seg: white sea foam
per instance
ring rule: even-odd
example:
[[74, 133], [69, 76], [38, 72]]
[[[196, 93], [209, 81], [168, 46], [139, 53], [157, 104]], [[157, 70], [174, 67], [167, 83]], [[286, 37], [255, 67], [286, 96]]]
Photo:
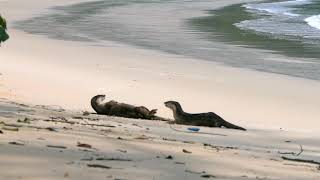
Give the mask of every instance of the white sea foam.
[[292, 1], [277, 2], [271, 3], [264, 3], [252, 4], [248, 4], [244, 5], [245, 8], [250, 9], [266, 12], [273, 14], [278, 14], [290, 16], [298, 16], [300, 15], [292, 12], [294, 10], [293, 6], [300, 5], [308, 4], [312, 2], [309, 0], [294, 0]]
[[312, 16], [305, 19], [305, 20], [308, 24], [309, 25], [312, 27], [319, 29], [320, 29], [320, 15], [314, 15], [316, 16]]

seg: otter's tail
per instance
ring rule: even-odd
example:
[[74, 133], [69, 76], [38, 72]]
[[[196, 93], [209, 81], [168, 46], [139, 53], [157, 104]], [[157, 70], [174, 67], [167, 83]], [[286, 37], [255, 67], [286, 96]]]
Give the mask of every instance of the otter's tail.
[[225, 128], [236, 129], [246, 131], [246, 129], [239, 126], [233, 124], [226, 121], [225, 120], [222, 126], [227, 127]]

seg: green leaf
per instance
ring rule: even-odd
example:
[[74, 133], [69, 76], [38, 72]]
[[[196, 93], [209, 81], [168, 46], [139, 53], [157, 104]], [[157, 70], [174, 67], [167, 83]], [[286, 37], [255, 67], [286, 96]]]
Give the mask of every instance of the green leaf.
[[0, 26], [6, 30], [7, 28], [7, 23], [5, 19], [6, 18], [3, 18], [0, 14]]
[[0, 26], [0, 43], [6, 41], [8, 38], [9, 40], [9, 35], [7, 34], [5, 29], [4, 28]]

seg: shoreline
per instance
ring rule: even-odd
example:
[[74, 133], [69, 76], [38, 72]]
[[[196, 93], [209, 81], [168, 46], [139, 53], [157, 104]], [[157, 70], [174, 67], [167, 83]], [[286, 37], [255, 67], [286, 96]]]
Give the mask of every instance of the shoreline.
[[[236, 23], [243, 24], [241, 22], [258, 20], [267, 15], [258, 16], [248, 11], [244, 6], [245, 2], [238, 4], [224, 6], [220, 3], [211, 3], [207, 1], [193, 4], [192, 2], [178, 5], [174, 1], [172, 5], [157, 2], [151, 3], [128, 1], [114, 4], [110, 1], [77, 3], [65, 6], [56, 6], [49, 8], [47, 13], [42, 13], [34, 17], [13, 22], [14, 28], [34, 35], [38, 35], [52, 39], [79, 42], [83, 42], [90, 46], [101, 46], [106, 47], [113, 46], [117, 42], [125, 48], [144, 49], [166, 54], [179, 55], [195, 59], [221, 63], [227, 66], [249, 69], [258, 71], [274, 73], [314, 80], [319, 80], [320, 76], [317, 70], [320, 66], [316, 58], [317, 50], [302, 42], [288, 40], [274, 37], [270, 34], [257, 33], [253, 30], [245, 30], [240, 27], [236, 27]], [[158, 18], [167, 15], [172, 17], [167, 24]], [[154, 10], [152, 12], [147, 9], [152, 9], [159, 5], [165, 9], [158, 12]], [[64, 21], [69, 19], [73, 19], [72, 24]], [[190, 11], [187, 5], [195, 5]], [[87, 11], [96, 13], [85, 15]], [[163, 28], [172, 25], [169, 29]], [[140, 19], [138, 22], [132, 19]], [[137, 8], [142, 8], [141, 12]], [[131, 18], [133, 22], [128, 22]], [[238, 54], [246, 54], [245, 56]]]
[[[150, 108], [158, 108], [159, 115], [166, 117], [172, 117], [171, 112], [163, 106], [163, 102], [170, 100], [180, 101], [186, 112], [197, 112], [214, 111], [229, 121], [249, 128], [276, 129], [281, 128], [302, 131], [316, 131], [317, 119], [320, 115], [316, 107], [320, 105], [320, 99], [312, 96], [320, 90], [320, 82], [285, 76], [223, 66], [217, 63], [204, 61], [125, 46], [98, 47], [88, 46], [84, 43], [72, 42], [48, 39], [44, 37], [26, 34], [20, 31], [10, 29], [11, 39], [1, 48], [0, 61], [3, 65], [0, 70], [5, 86], [10, 88], [17, 100], [28, 103], [49, 105], [56, 104], [68, 109], [79, 109], [92, 111], [89, 105], [90, 98], [99, 93], [107, 94], [111, 99], [138, 105], [144, 105]], [[237, 55], [244, 56], [249, 49], [239, 48]], [[13, 18], [18, 9], [7, 16], [9, 23]], [[266, 57], [273, 58], [270, 54], [264, 53]], [[223, 58], [223, 52], [216, 57]], [[8, 5], [17, 3], [15, 1], [11, 1]], [[22, 10], [20, 17], [25, 17]], [[20, 50], [19, 54], [16, 53], [16, 48]], [[10, 14], [6, 11], [3, 15]], [[63, 0], [58, 2], [64, 4]]]

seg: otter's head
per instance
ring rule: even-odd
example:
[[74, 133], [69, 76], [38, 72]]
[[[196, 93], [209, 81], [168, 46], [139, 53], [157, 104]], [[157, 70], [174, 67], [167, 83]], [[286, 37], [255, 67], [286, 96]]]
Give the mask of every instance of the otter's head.
[[102, 114], [104, 111], [104, 106], [102, 102], [104, 101], [106, 96], [104, 95], [98, 95], [94, 96], [91, 100], [91, 105], [94, 110], [99, 114]]
[[164, 103], [166, 107], [170, 108], [171, 110], [176, 111], [177, 109], [177, 108], [181, 107], [179, 103], [175, 101], [168, 101]]
[[104, 101], [106, 96], [107, 95], [97, 95], [92, 98], [93, 99], [95, 100], [95, 102], [100, 103]]

